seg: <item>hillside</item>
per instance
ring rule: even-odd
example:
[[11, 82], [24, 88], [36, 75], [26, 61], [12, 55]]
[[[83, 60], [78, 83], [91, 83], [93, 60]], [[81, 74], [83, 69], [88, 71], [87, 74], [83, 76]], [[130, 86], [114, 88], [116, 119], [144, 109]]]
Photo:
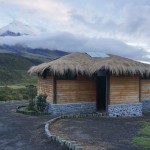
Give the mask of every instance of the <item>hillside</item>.
[[[31, 76], [27, 75], [27, 71], [31, 66], [39, 64], [43, 62], [47, 62], [65, 55], [69, 53], [63, 51], [57, 50], [53, 50], [41, 48], [32, 48], [23, 43], [24, 37], [27, 37], [36, 36], [35, 31], [33, 28], [19, 21], [15, 20], [14, 21], [5, 26], [1, 28], [0, 29], [0, 38], [2, 41], [7, 39], [8, 41], [12, 41], [12, 44], [7, 44], [2, 42], [0, 45], [0, 86], [3, 85], [25, 84], [34, 82], [35, 83], [34, 77], [29, 77]], [[20, 39], [18, 40], [21, 41], [16, 44], [14, 44], [16, 39]]]
[[27, 71], [31, 66], [35, 65], [52, 60], [65, 55], [69, 53], [66, 52], [57, 50], [50, 51], [52, 50], [47, 49], [35, 48], [37, 49], [21, 46], [23, 45], [15, 45], [11, 46], [7, 45], [0, 45], [0, 86], [3, 85], [26, 83], [30, 83], [35, 81], [34, 78], [35, 77], [29, 77], [29, 75], [27, 75]]
[[1, 53], [0, 56], [0, 85], [22, 83], [27, 83], [33, 81], [33, 77], [31, 80], [31, 78], [27, 73], [27, 71], [31, 66], [36, 65], [41, 63], [41, 61], [40, 60], [36, 60], [27, 58], [20, 56], [18, 56], [14, 54]]
[[26, 47], [18, 44], [16, 45], [10, 45], [12, 46], [6, 45], [0, 45], [0, 53], [11, 53], [21, 56], [32, 59], [37, 60], [39, 60], [43, 62], [49, 61], [65, 55], [69, 53], [63, 51], [57, 50], [52, 50], [40, 48], [34, 48], [36, 49], [28, 47]]

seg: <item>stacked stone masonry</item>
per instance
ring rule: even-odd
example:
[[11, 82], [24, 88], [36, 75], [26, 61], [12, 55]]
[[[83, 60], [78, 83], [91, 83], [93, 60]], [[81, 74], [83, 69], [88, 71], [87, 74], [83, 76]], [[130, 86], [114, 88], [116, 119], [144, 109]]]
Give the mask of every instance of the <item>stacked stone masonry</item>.
[[[53, 114], [54, 115], [62, 115], [73, 114], [77, 114], [81, 113], [82, 114], [86, 114], [95, 113], [96, 111], [96, 103], [94, 102], [85, 102], [83, 103], [76, 103], [58, 104], [53, 104], [49, 103], [48, 110], [48, 112]], [[142, 103], [124, 104], [117, 104], [109, 105], [108, 108], [108, 115], [111, 117], [130, 116], [142, 116], [142, 112], [149, 112], [150, 110], [150, 100], [144, 100], [146, 101], [142, 101]]]
[[109, 105], [108, 108], [108, 112], [109, 116], [113, 117], [126, 116], [142, 116], [142, 103], [135, 103], [131, 104], [119, 104]]
[[72, 114], [85, 113], [95, 113], [96, 111], [96, 103], [94, 102], [85, 102], [81, 103], [75, 103], [59, 104], [49, 104], [49, 107], [48, 112], [49, 112], [56, 115]]

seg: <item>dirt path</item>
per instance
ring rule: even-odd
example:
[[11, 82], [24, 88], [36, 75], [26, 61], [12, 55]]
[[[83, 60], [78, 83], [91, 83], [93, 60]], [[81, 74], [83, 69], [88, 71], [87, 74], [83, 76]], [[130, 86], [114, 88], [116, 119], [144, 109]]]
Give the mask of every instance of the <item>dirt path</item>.
[[48, 116], [43, 116], [39, 117], [33, 116], [24, 115], [16, 113], [15, 112], [15, 108], [20, 105], [25, 104], [25, 102], [5, 102], [7, 103], [0, 102], [0, 150], [65, 150], [65, 148], [63, 148], [59, 145], [55, 143], [53, 143], [47, 140], [47, 138], [44, 132], [44, 128], [45, 122], [49, 120], [52, 117]]
[[150, 122], [150, 114], [148, 114], [143, 117], [125, 118], [115, 118], [103, 117], [98, 119], [94, 118], [80, 119], [63, 119], [53, 124], [49, 129], [57, 135], [63, 136], [66, 139], [77, 141], [77, 143], [84, 147], [85, 150], [143, 150], [143, 148], [140, 148], [135, 146], [131, 144], [133, 137], [137, 136], [138, 132], [140, 128], [140, 123], [141, 121], [145, 121]]

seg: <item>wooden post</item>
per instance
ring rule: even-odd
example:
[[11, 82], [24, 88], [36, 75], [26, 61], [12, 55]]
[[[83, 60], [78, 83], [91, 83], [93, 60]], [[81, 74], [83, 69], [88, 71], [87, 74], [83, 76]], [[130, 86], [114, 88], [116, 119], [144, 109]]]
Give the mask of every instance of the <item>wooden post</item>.
[[108, 112], [108, 106], [110, 103], [110, 75], [111, 74], [107, 73], [106, 84], [106, 109]]
[[56, 104], [57, 104], [57, 90], [56, 83], [57, 85], [57, 80], [55, 76], [53, 76], [53, 103]]

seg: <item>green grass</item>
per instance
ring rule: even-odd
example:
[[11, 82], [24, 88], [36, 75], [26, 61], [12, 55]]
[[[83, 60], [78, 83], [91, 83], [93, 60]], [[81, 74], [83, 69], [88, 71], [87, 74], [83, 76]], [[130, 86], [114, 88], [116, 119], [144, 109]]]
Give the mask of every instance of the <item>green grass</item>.
[[143, 127], [139, 132], [140, 135], [146, 136], [150, 136], [150, 123], [148, 122], [144, 122], [142, 123]]
[[132, 140], [132, 144], [142, 147], [146, 149], [150, 149], [150, 123], [148, 122], [140, 122], [140, 124], [142, 127], [142, 129], [138, 132], [139, 136], [140, 137], [136, 137]]
[[29, 110], [28, 106], [21, 106], [17, 108], [16, 107], [16, 112], [28, 115], [40, 116], [43, 115], [49, 115], [52, 113], [45, 112], [41, 111], [43, 112], [34, 110]]
[[24, 86], [26, 85], [10, 85], [8, 86], [1, 86], [0, 89], [0, 101], [4, 101], [15, 100], [29, 100], [32, 96], [32, 100], [37, 94], [36, 92], [37, 92], [36, 86], [32, 85]]
[[142, 147], [146, 149], [150, 149], [150, 138], [142, 137], [137, 137], [133, 139], [132, 142], [134, 144], [138, 146]]
[[[7, 85], [8, 88], [15, 89], [23, 89], [27, 87], [24, 85]], [[0, 86], [0, 88], [4, 88], [6, 86]]]
[[22, 111], [29, 112], [35, 112], [35, 111], [27, 109], [29, 108], [27, 107], [22, 107], [18, 108]]

